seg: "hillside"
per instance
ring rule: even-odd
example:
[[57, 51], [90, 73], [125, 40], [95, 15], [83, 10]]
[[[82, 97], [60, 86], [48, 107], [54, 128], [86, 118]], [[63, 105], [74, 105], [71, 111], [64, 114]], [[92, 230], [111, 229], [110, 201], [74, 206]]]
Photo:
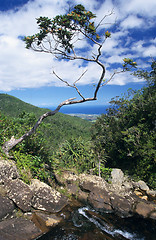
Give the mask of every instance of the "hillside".
[[[43, 135], [49, 143], [48, 145], [52, 147], [53, 148], [55, 148], [65, 140], [71, 139], [71, 135], [73, 137], [77, 137], [81, 136], [85, 139], [89, 139], [90, 137], [90, 128], [91, 124], [87, 121], [80, 118], [74, 117], [61, 113], [57, 113], [57, 114], [44, 120], [44, 123], [40, 126], [40, 131], [44, 131]], [[33, 113], [37, 120], [39, 116], [48, 111], [50, 110], [48, 109], [40, 108], [24, 102], [17, 98], [7, 94], [0, 94], [0, 112], [12, 118], [17, 118], [24, 112], [29, 113]]]

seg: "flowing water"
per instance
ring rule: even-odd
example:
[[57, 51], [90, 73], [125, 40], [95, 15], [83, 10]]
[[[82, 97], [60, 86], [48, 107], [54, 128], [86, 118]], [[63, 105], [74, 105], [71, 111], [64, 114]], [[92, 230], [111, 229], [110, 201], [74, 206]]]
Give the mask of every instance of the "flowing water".
[[128, 240], [126, 239], [133, 240], [156, 240], [156, 229], [154, 223], [154, 221], [150, 220], [146, 220], [142, 218], [133, 217], [125, 218], [120, 217], [113, 214], [107, 213], [103, 213], [99, 214], [94, 210], [88, 207], [76, 207], [68, 211], [61, 214], [64, 219], [63, 223], [60, 224], [56, 227], [52, 229], [52, 231], [42, 236], [39, 240]]

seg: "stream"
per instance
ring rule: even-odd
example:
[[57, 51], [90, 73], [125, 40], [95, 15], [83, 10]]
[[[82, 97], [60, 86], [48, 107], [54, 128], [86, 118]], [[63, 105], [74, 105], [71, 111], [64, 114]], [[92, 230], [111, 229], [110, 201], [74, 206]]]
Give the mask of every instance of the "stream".
[[71, 209], [67, 209], [66, 211], [61, 213], [61, 215], [64, 219], [64, 221], [56, 227], [52, 229], [52, 231], [46, 234], [39, 238], [39, 240], [106, 240], [128, 240], [126, 239], [133, 240], [156, 240], [156, 229], [155, 222], [149, 219], [145, 219], [137, 217], [133, 217], [123, 218], [111, 213], [101, 213], [97, 212], [93, 209], [87, 206], [81, 206], [79, 207], [75, 207]]

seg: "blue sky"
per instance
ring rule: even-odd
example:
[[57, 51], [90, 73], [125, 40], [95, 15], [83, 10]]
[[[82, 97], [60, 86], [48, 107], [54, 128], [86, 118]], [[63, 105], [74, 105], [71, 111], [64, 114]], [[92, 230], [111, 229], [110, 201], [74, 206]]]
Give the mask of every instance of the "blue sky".
[[[67, 0], [4, 0], [0, 0], [0, 93], [7, 93], [17, 97], [22, 100], [37, 106], [56, 106], [62, 101], [72, 97], [77, 97], [76, 92], [72, 89], [63, 85], [52, 73], [54, 69], [62, 78], [71, 82], [76, 80], [81, 75], [83, 71], [87, 69], [87, 72], [80, 82], [78, 86], [86, 97], [92, 97], [94, 89], [94, 85], [100, 76], [100, 69], [96, 66], [90, 63], [85, 67], [81, 61], [73, 62], [69, 62], [63, 61], [59, 62], [50, 54], [39, 53], [25, 49], [25, 46], [19, 36], [32, 35], [38, 31], [35, 18], [42, 16], [54, 17], [58, 14], [64, 14], [67, 7]], [[104, 43], [101, 60], [106, 66], [106, 77], [108, 80], [115, 69], [120, 70], [123, 57], [133, 58], [138, 63], [138, 67], [144, 69], [149, 67], [151, 57], [156, 58], [156, 0], [150, 0], [146, 1], [138, 0], [131, 0], [127, 1], [123, 0], [88, 0], [72, 0], [73, 5], [82, 4], [87, 8], [97, 15], [96, 24], [107, 14], [113, 10], [114, 14], [104, 20], [104, 31], [108, 30], [111, 31], [111, 38]], [[118, 75], [106, 86], [100, 89], [97, 101], [93, 103], [89, 102], [88, 105], [106, 105], [112, 98], [126, 91], [128, 88], [139, 89], [146, 83], [142, 80], [134, 77], [128, 73]], [[85, 54], [90, 54], [92, 50], [88, 46], [88, 42], [84, 41], [77, 46], [83, 53], [86, 48]]]

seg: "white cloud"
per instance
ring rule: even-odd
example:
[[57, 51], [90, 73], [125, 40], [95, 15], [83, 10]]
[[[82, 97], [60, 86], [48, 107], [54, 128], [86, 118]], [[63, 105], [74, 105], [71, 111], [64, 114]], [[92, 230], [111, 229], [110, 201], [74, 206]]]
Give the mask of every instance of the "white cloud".
[[123, 22], [122, 20], [121, 27], [122, 27], [126, 29], [134, 28], [141, 27], [139, 26], [143, 25], [143, 19], [139, 18], [135, 16], [131, 15], [132, 16], [128, 16]]
[[[136, 54], [140, 56], [141, 57], [155, 57], [156, 55], [156, 45], [155, 41], [150, 41], [149, 44], [147, 45], [145, 45], [145, 41], [141, 41], [143, 40], [139, 41], [132, 46], [132, 50], [136, 52]], [[151, 43], [155, 43], [151, 45], [149, 45]]]
[[156, 56], [156, 46], [150, 46], [145, 48], [144, 47], [143, 56], [145, 57], [149, 57], [149, 56], [153, 57]]
[[[43, 16], [53, 17], [58, 14], [63, 14], [65, 11], [67, 1], [61, 0], [37, 0], [29, 2], [20, 8], [17, 11], [11, 10], [7, 12], [0, 12], [0, 89], [4, 91], [9, 91], [15, 89], [28, 88], [55, 85], [63, 85], [54, 75], [50, 74], [52, 68], [56, 69], [56, 73], [60, 74], [62, 78], [71, 82], [76, 80], [82, 73], [86, 69], [80, 65], [82, 65], [82, 61], [71, 62], [63, 61], [59, 62], [49, 54], [38, 53], [25, 49], [24, 43], [17, 37], [25, 35], [32, 35], [38, 31], [35, 18]], [[156, 56], [156, 49], [155, 47], [156, 39], [153, 38], [149, 39], [150, 46], [144, 46], [146, 40], [140, 41], [132, 38], [129, 34], [129, 29], [144, 27], [143, 23], [146, 21], [148, 23], [152, 22], [155, 15], [154, 10], [156, 4], [155, 1], [149, 0], [147, 2], [139, 0], [132, 0], [127, 3], [126, 1], [117, 0], [115, 6], [113, 6], [113, 1], [109, 0], [98, 2], [94, 0], [87, 1], [83, 0], [75, 0], [72, 5], [82, 3], [87, 9], [91, 10], [97, 14], [97, 23], [101, 20], [105, 14], [108, 14], [114, 7], [114, 14], [104, 20], [109, 24], [104, 26], [104, 32], [110, 27], [110, 23], [114, 23], [116, 18], [121, 21], [121, 25], [117, 25], [117, 33], [113, 30], [111, 38], [106, 41], [103, 48], [103, 55], [101, 59], [109, 68], [111, 68], [111, 64], [118, 63], [126, 56], [135, 56], [136, 54], [141, 57]], [[99, 78], [100, 72], [100, 68], [94, 64], [88, 63], [88, 71], [78, 84], [90, 84], [94, 82]], [[131, 78], [126, 77], [129, 75], [124, 75], [121, 77], [116, 77], [114, 81], [110, 84], [117, 84], [121, 85], [126, 83], [126, 81], [135, 81]], [[91, 50], [87, 42], [83, 41], [78, 43], [77, 46], [82, 49], [87, 48], [89, 52], [84, 52], [83, 54], [92, 56], [95, 49]], [[131, 40], [135, 41], [135, 43], [130, 46]], [[125, 29], [119, 32], [119, 27], [123, 29]], [[128, 53], [131, 49], [133, 53]], [[107, 75], [109, 78], [109, 71]]]
[[[145, 80], [141, 79], [138, 79], [138, 78], [131, 75], [127, 72], [123, 73], [116, 74], [112, 80], [113, 81], [111, 81], [107, 84], [112, 85], [118, 85], [122, 86], [127, 84], [130, 83], [141, 83]], [[119, 68], [118, 72], [120, 70]]]
[[123, 7], [127, 13], [137, 14], [142, 15], [148, 17], [153, 17], [155, 16], [156, 2], [155, 0], [150, 0], [146, 1], [140, 0], [132, 0], [127, 3], [126, 1], [120, 0], [122, 4]]

